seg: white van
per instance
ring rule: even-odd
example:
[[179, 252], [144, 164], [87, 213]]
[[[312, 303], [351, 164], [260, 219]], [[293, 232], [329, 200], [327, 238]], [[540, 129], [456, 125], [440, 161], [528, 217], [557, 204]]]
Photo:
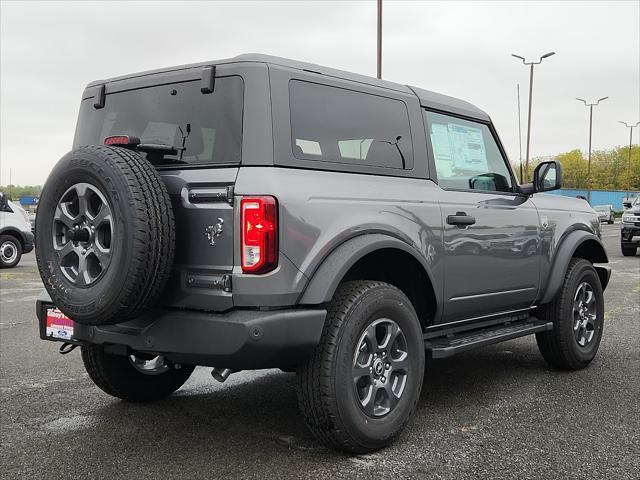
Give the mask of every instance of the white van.
[[21, 206], [11, 201], [0, 191], [0, 268], [10, 268], [16, 266], [19, 262], [22, 254], [30, 252], [34, 246], [34, 236], [31, 230], [31, 225], [27, 214]]

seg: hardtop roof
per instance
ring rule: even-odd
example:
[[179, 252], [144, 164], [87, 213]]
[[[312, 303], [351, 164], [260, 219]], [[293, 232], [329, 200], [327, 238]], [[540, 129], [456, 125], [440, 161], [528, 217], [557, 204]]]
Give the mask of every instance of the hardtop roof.
[[269, 55], [253, 53], [248, 53], [225, 59], [163, 68], [125, 75], [104, 80], [93, 81], [86, 87], [88, 88], [107, 83], [182, 70], [201, 68], [206, 66], [239, 63], [243, 62], [264, 63], [276, 67], [283, 67], [313, 72], [333, 77], [392, 90], [416, 95], [420, 101], [422, 106], [488, 121], [489, 117], [486, 113], [469, 102], [445, 95], [419, 88], [400, 84], [385, 80], [310, 63]]

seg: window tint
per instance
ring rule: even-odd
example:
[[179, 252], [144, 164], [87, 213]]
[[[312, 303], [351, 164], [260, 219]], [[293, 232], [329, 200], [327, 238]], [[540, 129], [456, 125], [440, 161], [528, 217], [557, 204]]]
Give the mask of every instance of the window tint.
[[293, 153], [299, 159], [346, 163], [400, 169], [412, 164], [412, 149], [408, 113], [405, 104], [401, 101], [375, 95], [301, 81], [290, 81], [290, 99]]
[[95, 110], [93, 97], [82, 101], [74, 146], [102, 144], [106, 137], [114, 135], [127, 135], [140, 138], [142, 143], [180, 146], [188, 123], [192, 128], [185, 141], [185, 152], [181, 155], [165, 155], [159, 164], [185, 163], [192, 164], [239, 163], [241, 155], [243, 96], [243, 80], [237, 76], [216, 78], [215, 92], [208, 94], [201, 94], [199, 81], [193, 81], [107, 94], [104, 108]]
[[432, 112], [425, 111], [427, 126], [436, 167], [439, 185], [445, 188], [466, 189], [489, 191], [513, 191], [510, 172], [490, 130], [485, 124], [464, 120], [454, 117]]

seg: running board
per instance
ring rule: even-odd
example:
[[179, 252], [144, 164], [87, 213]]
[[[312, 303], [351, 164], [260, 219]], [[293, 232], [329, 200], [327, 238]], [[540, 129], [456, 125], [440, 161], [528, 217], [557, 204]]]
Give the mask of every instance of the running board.
[[458, 353], [478, 347], [489, 345], [536, 333], [553, 329], [553, 322], [545, 322], [540, 320], [535, 317], [528, 317], [527, 319], [510, 322], [511, 321], [468, 331], [455, 333], [446, 334], [440, 337], [425, 339], [425, 347], [428, 354], [434, 359], [450, 357]]

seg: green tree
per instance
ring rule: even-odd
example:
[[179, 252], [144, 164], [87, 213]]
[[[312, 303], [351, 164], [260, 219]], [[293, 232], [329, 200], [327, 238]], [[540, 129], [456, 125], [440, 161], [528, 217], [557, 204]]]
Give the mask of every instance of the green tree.
[[7, 185], [6, 186], [0, 185], [0, 191], [7, 195], [8, 198], [13, 201], [18, 201], [21, 196], [38, 196], [39, 198], [42, 189], [42, 185], [29, 186]]

